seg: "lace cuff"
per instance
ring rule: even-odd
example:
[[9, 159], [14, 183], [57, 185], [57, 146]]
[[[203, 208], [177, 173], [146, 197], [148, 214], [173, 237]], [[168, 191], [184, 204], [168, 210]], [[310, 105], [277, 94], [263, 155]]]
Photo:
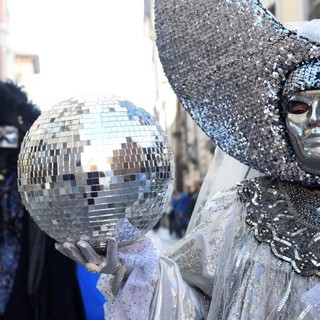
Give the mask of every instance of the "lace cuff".
[[157, 282], [159, 274], [159, 258], [156, 252], [153, 244], [151, 240], [147, 238], [146, 239], [119, 249], [119, 258], [124, 264], [126, 268], [126, 275], [125, 280], [116, 296], [113, 295], [111, 289], [114, 276], [103, 274], [98, 280], [97, 287], [107, 300], [104, 306], [105, 312], [105, 319], [149, 319], [150, 307]]

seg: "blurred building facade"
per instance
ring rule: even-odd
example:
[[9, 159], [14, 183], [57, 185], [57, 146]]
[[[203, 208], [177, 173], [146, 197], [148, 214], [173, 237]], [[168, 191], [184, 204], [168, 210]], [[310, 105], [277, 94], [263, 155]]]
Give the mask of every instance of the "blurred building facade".
[[9, 24], [9, 15], [7, 7], [7, 4], [6, 0], [0, 0], [0, 79], [12, 78], [13, 76], [14, 54], [10, 47]]
[[262, 3], [280, 22], [284, 23], [292, 21], [298, 21], [316, 19], [320, 18], [320, 0], [261, 0]]
[[26, 92], [30, 91], [31, 83], [31, 79], [32, 75], [40, 72], [39, 63], [39, 56], [33, 53], [17, 52], [12, 47], [10, 41], [10, 15], [8, 11], [7, 0], [0, 0], [0, 80], [7, 80], [9, 79], [20, 83], [24, 88]]

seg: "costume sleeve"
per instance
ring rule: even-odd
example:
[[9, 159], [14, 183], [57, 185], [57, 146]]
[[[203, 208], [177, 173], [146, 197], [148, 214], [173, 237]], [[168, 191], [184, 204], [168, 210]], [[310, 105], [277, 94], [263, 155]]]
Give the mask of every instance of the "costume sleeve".
[[207, 312], [207, 309], [204, 303], [204, 299], [201, 299], [203, 295], [185, 281], [182, 276], [178, 265], [172, 260], [166, 257], [160, 257], [160, 271], [157, 286], [153, 298], [150, 314], [150, 319], [164, 319], [168, 320], [185, 319], [204, 319]]
[[175, 245], [172, 249], [167, 251], [164, 256], [160, 256], [160, 272], [157, 285], [152, 304], [152, 319], [201, 319], [206, 318], [213, 295], [213, 288], [216, 279], [216, 275], [220, 274], [223, 261], [224, 249], [227, 242], [234, 244], [235, 236], [244, 225], [240, 223], [242, 207], [237, 194], [237, 188], [234, 189], [219, 193], [209, 200], [193, 221], [191, 228], [186, 236]]
[[[112, 276], [106, 275], [101, 276], [98, 285], [99, 290], [107, 297], [105, 308], [106, 319], [201, 319], [205, 318], [212, 296], [212, 291], [217, 262], [222, 246], [222, 240], [231, 221], [234, 226], [239, 225], [233, 215], [238, 215], [239, 203], [235, 204], [237, 196], [235, 191], [231, 192], [223, 193], [208, 202], [193, 223], [193, 230], [184, 238], [175, 245], [173, 249], [160, 256], [151, 247], [150, 243], [146, 242], [138, 248], [130, 252], [131, 255], [135, 250], [137, 259], [134, 263], [134, 267], [115, 298], [110, 292]], [[122, 256], [122, 260], [129, 257]]]

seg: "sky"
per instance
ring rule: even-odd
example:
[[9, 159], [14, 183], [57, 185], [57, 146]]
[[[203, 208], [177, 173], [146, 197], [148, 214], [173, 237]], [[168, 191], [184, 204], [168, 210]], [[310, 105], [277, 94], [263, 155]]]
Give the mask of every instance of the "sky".
[[11, 45], [15, 50], [36, 54], [40, 56], [40, 74], [33, 77], [32, 82], [32, 100], [40, 106], [43, 110], [60, 101], [82, 93], [100, 92], [110, 95], [118, 95], [129, 99], [137, 105], [151, 111], [155, 103], [155, 88], [152, 64], [152, 42], [144, 36], [143, 21], [143, 0], [17, 0], [7, 0], [10, 18], [10, 25]]

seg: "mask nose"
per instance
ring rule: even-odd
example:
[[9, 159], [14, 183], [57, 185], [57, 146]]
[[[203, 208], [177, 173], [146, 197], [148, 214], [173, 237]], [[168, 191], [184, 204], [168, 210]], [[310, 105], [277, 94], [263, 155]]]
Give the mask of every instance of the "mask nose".
[[320, 98], [316, 99], [318, 100], [313, 101], [312, 106], [311, 115], [310, 113], [309, 122], [309, 126], [312, 127], [320, 127]]

